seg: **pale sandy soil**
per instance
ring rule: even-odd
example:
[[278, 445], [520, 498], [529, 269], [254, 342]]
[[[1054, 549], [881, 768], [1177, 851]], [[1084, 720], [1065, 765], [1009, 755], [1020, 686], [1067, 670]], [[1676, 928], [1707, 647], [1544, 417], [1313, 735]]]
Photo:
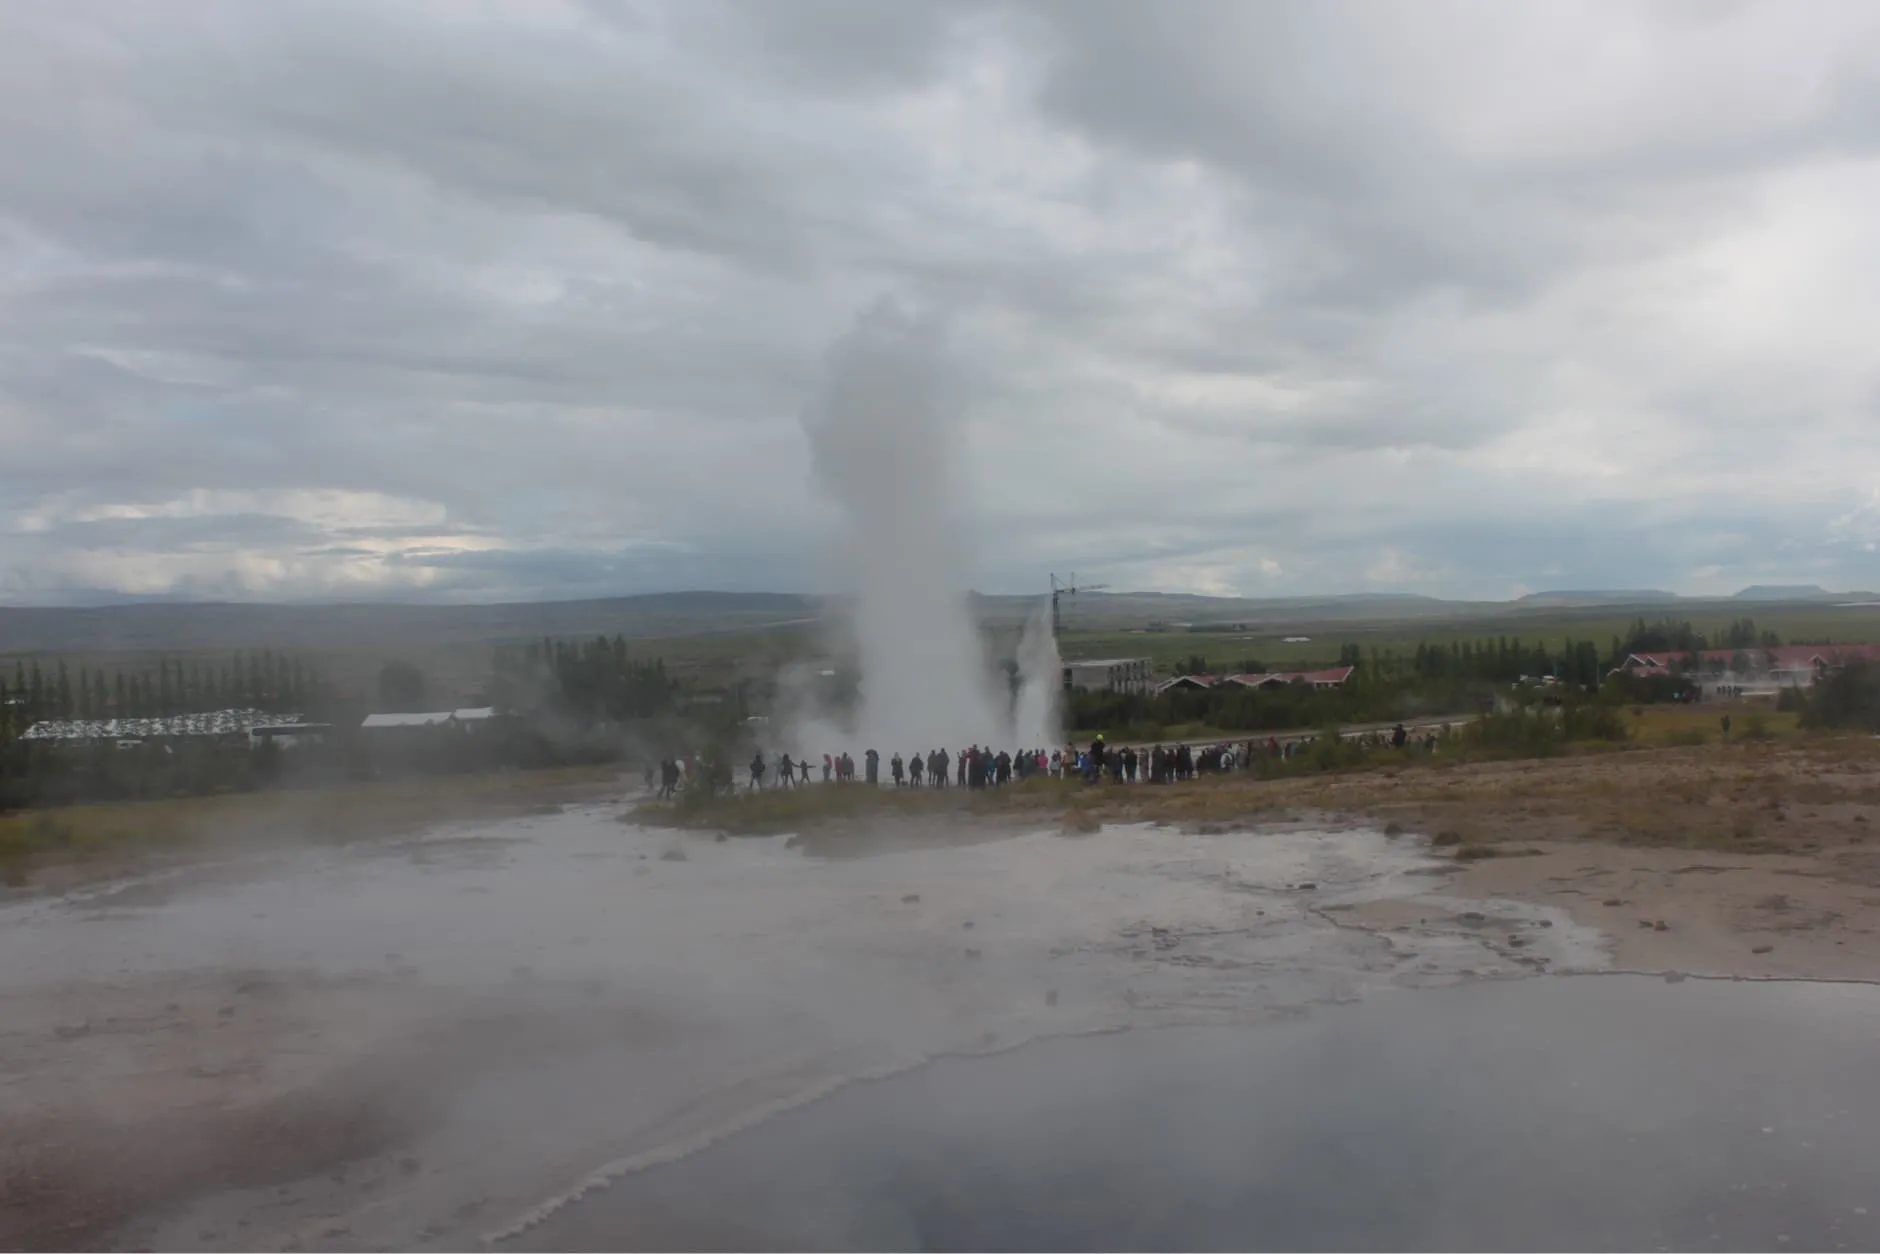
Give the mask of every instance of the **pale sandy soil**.
[[1523, 844], [1535, 854], [1462, 863], [1437, 892], [1356, 906], [1343, 917], [1350, 925], [1371, 927], [1442, 926], [1495, 933], [1495, 922], [1457, 921], [1457, 914], [1482, 909], [1480, 902], [1516, 902], [1560, 908], [1578, 922], [1601, 932], [1613, 969], [1698, 975], [1880, 981], [1880, 890], [1832, 878], [1815, 859], [1780, 855], [1722, 856], [1684, 851], [1541, 841]]
[[[1604, 935], [1615, 968], [1710, 975], [1880, 981], [1880, 747], [1863, 740], [1814, 744], [1723, 746], [1345, 778], [1278, 785], [1281, 794], [1347, 815], [1400, 824], [1409, 835], [1456, 842], [1434, 852], [1464, 859], [1442, 892], [1466, 898], [1498, 898], [1556, 907]], [[1416, 904], [1402, 901], [1383, 908], [1392, 920]]]

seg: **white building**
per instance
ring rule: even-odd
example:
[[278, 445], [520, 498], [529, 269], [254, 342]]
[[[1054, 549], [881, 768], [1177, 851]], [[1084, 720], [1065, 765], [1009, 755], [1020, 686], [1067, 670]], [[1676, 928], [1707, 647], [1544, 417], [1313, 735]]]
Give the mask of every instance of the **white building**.
[[1150, 658], [1114, 658], [1104, 659], [1066, 661], [1062, 666], [1063, 686], [1066, 690], [1104, 691], [1146, 693], [1153, 687], [1153, 664]]
[[486, 722], [495, 716], [494, 707], [472, 707], [445, 711], [397, 713], [375, 713], [366, 716], [360, 727], [367, 730], [453, 725], [466, 725]]

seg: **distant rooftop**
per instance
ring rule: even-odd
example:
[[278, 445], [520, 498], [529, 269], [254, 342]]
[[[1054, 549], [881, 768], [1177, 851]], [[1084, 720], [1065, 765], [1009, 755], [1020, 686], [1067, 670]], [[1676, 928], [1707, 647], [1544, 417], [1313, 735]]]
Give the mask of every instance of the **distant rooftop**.
[[369, 714], [361, 723], [362, 728], [406, 727], [440, 725], [451, 722], [473, 722], [486, 720], [495, 716], [494, 707], [468, 707], [453, 710], [426, 712], [393, 712]]

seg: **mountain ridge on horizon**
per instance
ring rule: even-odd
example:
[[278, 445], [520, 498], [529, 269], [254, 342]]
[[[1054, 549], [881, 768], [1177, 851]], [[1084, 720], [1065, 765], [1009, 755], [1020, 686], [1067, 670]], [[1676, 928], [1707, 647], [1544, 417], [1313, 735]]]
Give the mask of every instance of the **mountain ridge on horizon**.
[[[362, 609], [445, 613], [468, 610], [629, 604], [675, 608], [706, 602], [718, 607], [789, 609], [848, 599], [848, 593], [753, 591], [701, 588], [675, 589], [593, 596], [447, 601], [383, 598], [302, 599], [145, 597], [35, 605], [0, 603], [0, 614], [157, 612], [162, 610], [251, 609], [321, 610]], [[1625, 605], [1661, 601], [1707, 603], [1735, 601], [1806, 601], [1877, 597], [1880, 593], [1862, 590], [1835, 592], [1815, 584], [1750, 585], [1734, 593], [1690, 594], [1657, 589], [1566, 588], [1541, 590], [1507, 598], [1445, 597], [1427, 593], [1376, 591], [1297, 593], [1257, 596], [1185, 591], [1109, 589], [1066, 590], [1067, 600], [1133, 600], [1287, 606], [1302, 604], [1388, 602], [1411, 604], [1489, 606], [1567, 600]], [[1044, 590], [1024, 593], [968, 591], [969, 599], [996, 602], [1038, 601], [1051, 594]]]

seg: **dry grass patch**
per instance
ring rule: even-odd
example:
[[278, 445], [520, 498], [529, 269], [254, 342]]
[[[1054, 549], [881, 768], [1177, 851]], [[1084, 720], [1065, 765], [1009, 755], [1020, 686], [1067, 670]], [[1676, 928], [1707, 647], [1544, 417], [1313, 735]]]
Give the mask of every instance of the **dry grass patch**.
[[594, 800], [620, 791], [621, 777], [614, 768], [569, 768], [475, 776], [429, 777], [201, 797], [81, 805], [0, 815], [0, 879], [17, 887], [50, 867], [92, 867], [104, 872], [138, 860], [169, 856], [206, 843], [253, 847], [299, 842], [380, 838], [451, 821], [498, 819], [552, 811], [569, 802]]

